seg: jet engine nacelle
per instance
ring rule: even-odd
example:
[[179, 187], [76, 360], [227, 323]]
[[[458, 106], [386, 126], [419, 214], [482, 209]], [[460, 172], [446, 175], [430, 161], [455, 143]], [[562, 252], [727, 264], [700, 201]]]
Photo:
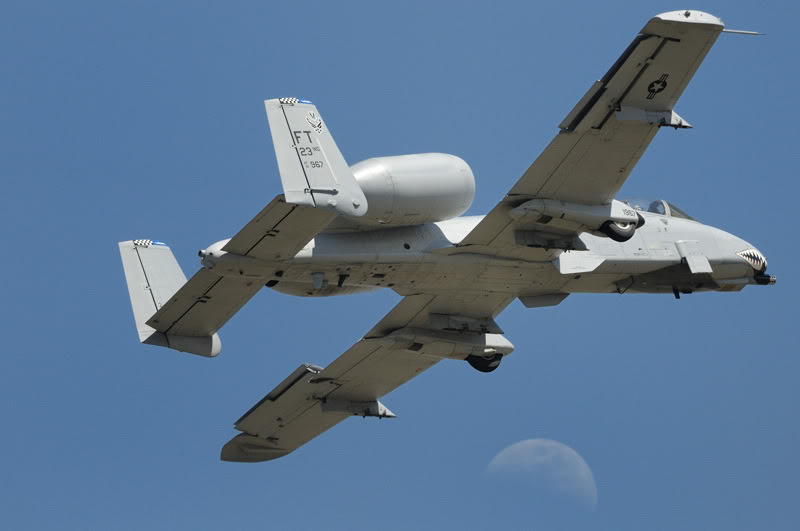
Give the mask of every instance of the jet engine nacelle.
[[475, 180], [469, 165], [457, 156], [438, 153], [418, 154], [372, 158], [354, 164], [351, 169], [367, 200], [368, 212], [362, 217], [350, 219], [360, 225], [389, 226], [412, 225], [451, 219], [464, 213], [471, 206], [475, 192]]

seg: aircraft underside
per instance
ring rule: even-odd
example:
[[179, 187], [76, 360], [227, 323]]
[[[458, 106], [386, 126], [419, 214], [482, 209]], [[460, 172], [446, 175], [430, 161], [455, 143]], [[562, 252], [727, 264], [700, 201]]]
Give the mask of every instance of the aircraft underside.
[[357, 342], [326, 367], [303, 363], [233, 424], [238, 433], [221, 450], [223, 461], [260, 462], [284, 456], [352, 415], [386, 418], [395, 416], [379, 399], [443, 359], [465, 360], [480, 372], [492, 372], [515, 349], [494, 320], [516, 297], [528, 308], [558, 305], [571, 293], [672, 293], [675, 297], [699, 291], [737, 291], [748, 285], [774, 285], [776, 277], [767, 275], [767, 258], [751, 244], [731, 234], [701, 223], [667, 200], [618, 200], [615, 196], [661, 127], [687, 131], [690, 125], [673, 107], [723, 29], [722, 20], [710, 14], [688, 10], [664, 13], [650, 19], [603, 77], [595, 82], [559, 125], [557, 135], [487, 216], [463, 217], [475, 195], [475, 178], [467, 162], [453, 154], [431, 153], [376, 157], [348, 166], [314, 103], [296, 97], [264, 101], [283, 190], [229, 240], [220, 241], [199, 252], [202, 266], [188, 281], [166, 243], [143, 239], [118, 243], [140, 342], [215, 358], [222, 351], [218, 330], [264, 287], [293, 295], [312, 297], [353, 294], [389, 287], [403, 299]]
[[[448, 225], [474, 224], [475, 217], [405, 229], [389, 229], [348, 234], [321, 234], [291, 260], [284, 262], [265, 263], [249, 273], [276, 291], [296, 296], [319, 297], [354, 294], [389, 288], [404, 296], [419, 293], [437, 294], [463, 291], [505, 293], [512, 297], [533, 297], [558, 293], [690, 293], [700, 291], [738, 291], [748, 284], [753, 284], [753, 268], [733, 254], [717, 254], [726, 241], [718, 242], [714, 233], [728, 235], [695, 222], [672, 220], [672, 226], [681, 225], [684, 231], [694, 229], [692, 237], [713, 268], [713, 273], [694, 273], [680, 254], [674, 238], [665, 238], [661, 232], [642, 227], [635, 238], [621, 243], [602, 238], [584, 237], [585, 250], [564, 251], [556, 248], [526, 247], [509, 244], [504, 253], [491, 255], [480, 249], [461, 250], [447, 236], [458, 238], [459, 229]], [[247, 269], [234, 269], [230, 273], [248, 274]], [[661, 217], [651, 216], [656, 223]]]

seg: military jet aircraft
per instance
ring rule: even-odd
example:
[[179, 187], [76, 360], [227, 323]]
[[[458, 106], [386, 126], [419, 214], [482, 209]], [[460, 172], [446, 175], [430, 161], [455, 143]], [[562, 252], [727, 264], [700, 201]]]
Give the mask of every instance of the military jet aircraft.
[[460, 216], [472, 205], [476, 183], [468, 163], [453, 155], [434, 153], [372, 158], [348, 167], [315, 105], [299, 98], [271, 99], [265, 103], [284, 193], [276, 197], [231, 239], [220, 241], [199, 252], [202, 266], [188, 282], [166, 244], [143, 239], [118, 243], [140, 342], [211, 357], [222, 349], [217, 331], [264, 286], [291, 295], [314, 297], [355, 294], [389, 287], [404, 298], [357, 343], [325, 368], [303, 363], [235, 423], [238, 433], [222, 449], [221, 460], [253, 463], [282, 457], [352, 415], [386, 418], [395, 415], [378, 399], [445, 358], [465, 361], [479, 371], [492, 372], [514, 348], [493, 319], [517, 297], [528, 308], [558, 305], [572, 293], [661, 293], [679, 295], [704, 291], [737, 291], [748, 285], [774, 285], [776, 277], [766, 275], [767, 259], [753, 245], [727, 232], [702, 224], [668, 201], [620, 201], [614, 197], [661, 126], [683, 129], [691, 126], [674, 111], [674, 105], [725, 25], [719, 18], [697, 11], [678, 11], [652, 17], [607, 73], [590, 88], [559, 126], [560, 131], [498, 205], [485, 216]]

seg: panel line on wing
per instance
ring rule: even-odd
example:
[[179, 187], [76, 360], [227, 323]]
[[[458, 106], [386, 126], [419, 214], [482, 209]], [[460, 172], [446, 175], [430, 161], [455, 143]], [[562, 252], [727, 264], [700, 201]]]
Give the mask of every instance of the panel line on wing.
[[[375, 353], [383, 347], [382, 345], [378, 344], [378, 345], [354, 364], [348, 368], [340, 375], [336, 377], [336, 382], [363, 363]], [[335, 391], [338, 387], [332, 390], [328, 393]], [[341, 384], [337, 383], [338, 386], [341, 387]]]
[[[593, 129], [600, 130], [610, 118], [620, 107], [625, 98], [647, 70], [651, 63], [645, 62], [639, 71], [628, 86], [622, 93], [616, 102], [613, 108], [611, 108], [599, 125], [593, 127]], [[648, 61], [653, 61], [660, 53], [668, 41], [674, 41], [679, 42], [679, 40], [665, 37], [658, 37], [662, 39], [661, 42], [648, 59]]]
[[274, 238], [274, 234], [270, 233], [285, 220], [298, 206], [292, 206], [291, 210], [285, 215], [276, 223], [272, 225], [272, 228], [263, 235], [254, 245], [250, 247], [245, 254], [246, 257], [249, 253], [253, 251], [263, 240], [269, 236]]
[[[272, 397], [268, 394], [267, 394], [239, 418], [234, 424], [234, 426], [240, 423], [246, 418], [259, 408], [266, 402], [274, 402], [282, 395], [275, 396], [277, 397]], [[296, 383], [307, 374], [301, 374], [292, 384], [292, 385]]]
[[[564, 155], [556, 166], [550, 174], [548, 179], [544, 180], [539, 188], [536, 192], [532, 197], [541, 197], [542, 191], [548, 184], [553, 175], [557, 175], [562, 166], [569, 159], [573, 152], [577, 147], [580, 143], [582, 136], [577, 138], [574, 142], [570, 148]], [[509, 225], [514, 221], [509, 219]], [[559, 184], [559, 188], [563, 183], [563, 182]]]
[[581, 122], [599, 100], [606, 91], [608, 83], [627, 60], [634, 52], [641, 42], [653, 36], [640, 33], [631, 43], [613, 65], [599, 81], [601, 85], [594, 94], [583, 106], [577, 113], [573, 119], [561, 129], [567, 132], [573, 132]]
[[608, 83], [620, 69], [639, 45], [642, 42], [654, 36], [654, 35], [639, 33], [622, 54], [601, 79], [604, 84]]
[[199, 303], [199, 299], [206, 297], [206, 294], [210, 292], [224, 277], [218, 277], [214, 282], [208, 289], [204, 291], [202, 296], [197, 298], [188, 309], [175, 320], [173, 322], [164, 332], [166, 334], [178, 323]]
[[561, 128], [566, 132], [573, 132], [606, 91], [608, 84], [611, 80], [642, 42], [655, 36], [648, 34], [638, 34], [637, 36], [626, 49], [623, 53], [599, 81], [601, 85], [593, 95], [582, 107], [575, 115], [569, 123], [564, 126], [563, 121]]

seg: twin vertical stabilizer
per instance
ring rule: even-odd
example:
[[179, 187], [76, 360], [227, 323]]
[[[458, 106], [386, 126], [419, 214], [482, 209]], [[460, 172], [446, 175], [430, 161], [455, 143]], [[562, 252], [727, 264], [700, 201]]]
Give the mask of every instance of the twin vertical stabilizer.
[[217, 356], [221, 349], [221, 341], [216, 333], [192, 335], [173, 334], [157, 330], [146, 323], [186, 283], [186, 278], [168, 246], [161, 242], [140, 239], [131, 241], [119, 242], [119, 247], [139, 338], [142, 343], [168, 347], [177, 350], [209, 357]]
[[367, 201], [353, 174], [335, 143], [331, 134], [316, 108], [310, 101], [294, 98], [281, 98], [264, 101], [285, 195], [286, 203], [333, 209], [339, 214], [359, 217], [367, 212]]

